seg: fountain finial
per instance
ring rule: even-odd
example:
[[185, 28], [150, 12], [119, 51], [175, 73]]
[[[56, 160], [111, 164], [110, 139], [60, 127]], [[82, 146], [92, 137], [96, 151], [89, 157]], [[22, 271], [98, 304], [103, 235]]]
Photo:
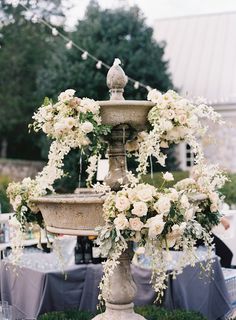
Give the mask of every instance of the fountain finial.
[[120, 66], [121, 62], [120, 59], [117, 58], [116, 57], [112, 66], [109, 70], [107, 74], [107, 85], [110, 90], [110, 100], [124, 100], [123, 93], [128, 80], [123, 70]]

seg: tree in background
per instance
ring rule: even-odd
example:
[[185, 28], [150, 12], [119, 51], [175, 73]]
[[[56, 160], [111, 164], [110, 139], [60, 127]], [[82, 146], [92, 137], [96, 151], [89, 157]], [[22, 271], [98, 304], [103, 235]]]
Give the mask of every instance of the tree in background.
[[[37, 75], [43, 64], [47, 56], [51, 55], [53, 42], [55, 41], [47, 27], [41, 24], [29, 22], [30, 16], [26, 16], [24, 9], [20, 6], [15, 8], [2, 1], [0, 4], [0, 43], [1, 47], [0, 52], [0, 68], [1, 72], [0, 83], [0, 153], [2, 157], [6, 156], [14, 158], [33, 159], [38, 159], [40, 156], [40, 150], [37, 144], [37, 139], [36, 135], [28, 135], [28, 125], [31, 121], [32, 114], [41, 102], [41, 98], [37, 92], [37, 85], [36, 81]], [[52, 15], [63, 17], [61, 10], [57, 8], [60, 0], [46, 1], [47, 8], [44, 4], [46, 2], [41, 0], [37, 3], [40, 9], [36, 8], [32, 4], [32, 15], [34, 11], [49, 21]], [[30, 6], [31, 1], [26, 5]]]
[[[47, 29], [40, 23], [33, 24], [22, 17], [22, 9], [13, 9], [15, 23], [2, 27], [1, 32], [3, 34], [0, 58], [0, 68], [3, 75], [0, 80], [0, 138], [6, 137], [8, 144], [8, 156], [32, 159], [40, 157], [38, 148], [39, 138], [27, 134], [27, 126], [35, 109], [40, 105], [46, 95], [55, 99], [60, 92], [68, 88], [76, 89], [78, 96], [87, 96], [99, 100], [109, 99], [106, 83], [107, 69], [97, 70], [92, 59], [83, 60], [79, 51], [74, 48], [70, 50], [66, 49], [65, 43], [62, 39], [52, 36], [51, 31]], [[153, 29], [146, 25], [142, 12], [137, 7], [133, 7], [128, 10], [121, 8], [113, 10], [102, 10], [96, 1], [91, 1], [84, 18], [69, 35], [81, 47], [108, 64], [112, 65], [114, 58], [119, 57], [122, 62], [122, 67], [129, 76], [154, 88], [165, 91], [173, 86], [168, 71], [168, 64], [164, 59], [165, 44], [156, 42], [153, 37]], [[147, 90], [141, 87], [136, 91], [132, 83], [128, 83], [125, 90], [125, 99], [146, 99]], [[45, 137], [41, 137], [41, 154], [46, 155], [48, 144], [45, 140]], [[68, 157], [67, 168], [74, 170], [75, 165]], [[175, 161], [167, 162], [167, 168], [175, 167]], [[51, 16], [47, 11], [45, 15], [49, 21]], [[58, 2], [59, 0], [45, 2], [48, 4]], [[79, 157], [74, 155], [77, 162]], [[135, 166], [132, 161], [131, 166]]]
[[[172, 87], [172, 83], [167, 70], [168, 64], [163, 58], [164, 52], [164, 44], [158, 44], [153, 38], [153, 29], [145, 24], [145, 20], [142, 13], [138, 7], [133, 7], [128, 10], [123, 9], [109, 10], [102, 10], [95, 0], [90, 2], [84, 20], [79, 21], [75, 31], [70, 35], [74, 42], [108, 64], [112, 65], [114, 58], [118, 57], [122, 62], [122, 66], [127, 74], [131, 77], [152, 87], [164, 91]], [[67, 50], [64, 45], [61, 46], [57, 45], [54, 50], [54, 54], [47, 59], [42, 70], [40, 70], [38, 78], [38, 88], [41, 95], [45, 94], [56, 97], [59, 92], [68, 88], [74, 88], [80, 96], [88, 96], [100, 100], [108, 98], [108, 90], [106, 84], [106, 77], [107, 69], [103, 68], [98, 72], [95, 66], [95, 62], [89, 58], [84, 61], [81, 57], [79, 51], [76, 49]], [[147, 90], [140, 87], [138, 91], [134, 89], [133, 84], [129, 83], [125, 90], [125, 99], [146, 99], [147, 94]]]

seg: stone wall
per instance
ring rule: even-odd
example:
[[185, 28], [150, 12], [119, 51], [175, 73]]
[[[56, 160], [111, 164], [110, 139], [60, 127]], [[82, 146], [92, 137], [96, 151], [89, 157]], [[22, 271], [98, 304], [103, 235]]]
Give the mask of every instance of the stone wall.
[[38, 161], [16, 160], [10, 159], [0, 159], [0, 176], [8, 176], [11, 180], [18, 181], [19, 181], [26, 177], [34, 177], [38, 172], [42, 170], [43, 166], [46, 165], [42, 162]]

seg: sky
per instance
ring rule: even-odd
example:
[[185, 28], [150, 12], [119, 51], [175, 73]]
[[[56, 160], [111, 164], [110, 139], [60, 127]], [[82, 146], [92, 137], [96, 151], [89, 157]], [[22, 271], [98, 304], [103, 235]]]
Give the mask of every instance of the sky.
[[[110, 8], [124, 4], [127, 6], [138, 5], [142, 10], [147, 18], [147, 22], [151, 24], [157, 19], [161, 19], [165, 18], [190, 15], [202, 14], [220, 12], [236, 11], [236, 0], [98, 0], [98, 2], [102, 8]], [[78, 19], [82, 19], [84, 15], [85, 10], [90, 0], [70, 0], [73, 6], [68, 15], [68, 24], [72, 26]]]

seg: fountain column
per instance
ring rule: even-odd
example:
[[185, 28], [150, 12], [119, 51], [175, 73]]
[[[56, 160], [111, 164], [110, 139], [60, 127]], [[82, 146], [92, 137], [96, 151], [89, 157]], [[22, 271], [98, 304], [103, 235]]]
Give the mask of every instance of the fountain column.
[[[96, 316], [93, 320], [145, 320], [145, 318], [135, 313], [133, 301], [137, 292], [136, 284], [133, 280], [131, 272], [131, 266], [132, 248], [129, 248], [123, 253], [119, 259], [119, 263], [110, 278], [108, 294], [103, 293], [106, 303], [106, 309], [104, 313]], [[128, 182], [127, 173], [125, 149], [125, 142], [132, 137], [132, 132], [134, 131], [128, 124], [121, 124], [114, 127], [112, 129], [110, 137], [107, 139], [109, 144], [109, 173], [105, 180], [112, 190], [117, 191], [120, 189], [121, 185]], [[110, 100], [124, 100], [123, 94], [124, 88], [127, 82], [127, 78], [123, 70], [119, 65], [120, 63], [119, 59], [115, 59], [113, 66], [110, 69], [107, 75], [107, 84], [110, 89]]]

